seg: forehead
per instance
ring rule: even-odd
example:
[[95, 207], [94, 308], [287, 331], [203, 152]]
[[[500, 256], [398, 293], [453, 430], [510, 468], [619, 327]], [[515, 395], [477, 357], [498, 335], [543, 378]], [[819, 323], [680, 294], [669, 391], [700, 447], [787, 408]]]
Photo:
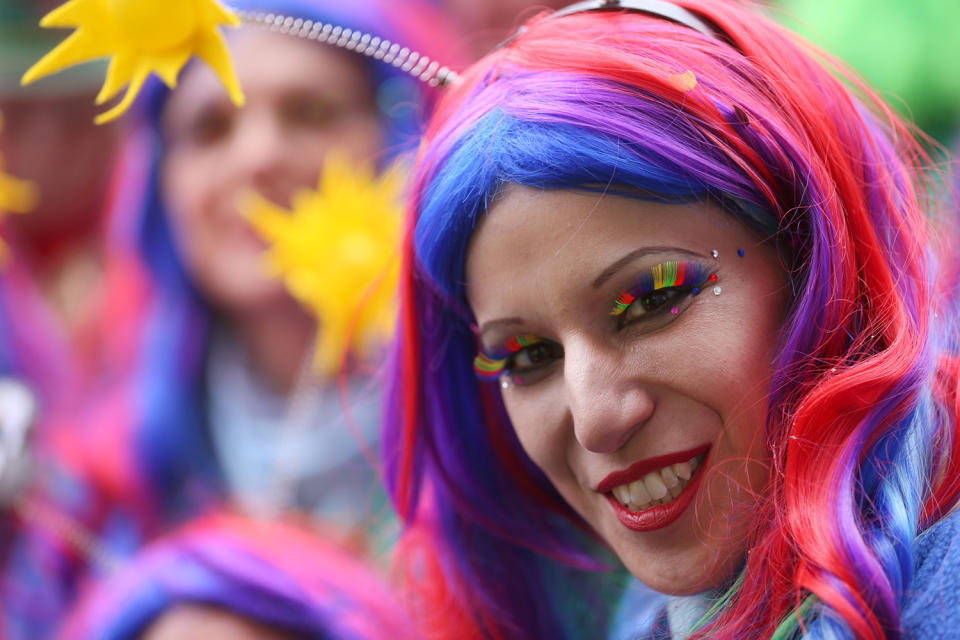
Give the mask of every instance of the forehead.
[[706, 255], [720, 239], [731, 245], [748, 237], [746, 230], [730, 216], [711, 203], [668, 204], [624, 196], [573, 191], [546, 191], [511, 185], [497, 201], [478, 226], [468, 247], [466, 267], [468, 299], [477, 313], [489, 302], [505, 298], [505, 291], [535, 292], [559, 282], [577, 281], [590, 285], [612, 264], [625, 255], [642, 248], [676, 248]]
[[[230, 49], [235, 62], [234, 66], [247, 97], [295, 85], [305, 88], [326, 89], [337, 94], [351, 95], [372, 93], [369, 69], [364, 60], [357, 54], [340, 50], [335, 47], [257, 28], [246, 27], [229, 37]], [[212, 93], [221, 94], [222, 89], [213, 71], [205, 64], [193, 64], [188, 67], [178, 88], [170, 98], [171, 105], [180, 102], [188, 103]]]

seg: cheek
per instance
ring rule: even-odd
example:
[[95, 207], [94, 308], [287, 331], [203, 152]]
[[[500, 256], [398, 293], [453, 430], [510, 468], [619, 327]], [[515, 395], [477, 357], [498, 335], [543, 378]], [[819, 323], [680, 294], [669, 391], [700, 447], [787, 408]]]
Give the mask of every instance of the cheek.
[[190, 154], [171, 154], [164, 168], [162, 184], [170, 222], [178, 244], [185, 253], [192, 254], [196, 245], [204, 245], [203, 238], [210, 233], [211, 217], [207, 212], [207, 203], [211, 198], [211, 181], [199, 167], [204, 163], [196, 161]]
[[311, 135], [300, 135], [292, 142], [302, 145], [303, 153], [297, 154], [303, 164], [309, 164], [312, 172], [309, 186], [313, 186], [322, 168], [327, 155], [332, 151], [346, 154], [352, 161], [361, 165], [376, 164], [382, 144], [382, 138], [379, 122], [376, 117], [360, 114], [340, 121], [333, 127], [327, 127], [317, 130]]
[[567, 456], [568, 444], [573, 436], [572, 428], [565, 416], [561, 399], [552, 397], [557, 391], [547, 387], [552, 381], [542, 381], [539, 385], [546, 385], [541, 389], [509, 389], [504, 392], [504, 404], [520, 444], [528, 456], [548, 477], [555, 486], [569, 473]]
[[709, 490], [701, 507], [710, 517], [700, 524], [719, 538], [727, 537], [731, 527], [738, 531], [748, 522], [752, 508], [763, 495], [769, 479], [770, 459], [766, 428], [769, 405], [770, 385], [785, 303], [780, 294], [770, 294], [765, 287], [752, 291], [744, 288], [742, 297], [733, 294], [729, 300], [734, 309], [719, 309], [711, 324], [713, 328], [710, 339], [699, 343], [697, 350], [703, 362], [711, 363], [708, 371], [699, 373], [704, 402], [713, 407], [721, 419], [723, 431], [716, 443]]
[[734, 432], [729, 435], [741, 444], [762, 438], [767, 416], [771, 379], [781, 331], [786, 313], [788, 284], [776, 267], [761, 261], [751, 271], [727, 277], [722, 294], [715, 298], [711, 296], [705, 301], [712, 302], [694, 332], [694, 343], [687, 355], [699, 364], [690, 376], [697, 381], [707, 402], [716, 409], [725, 425]]
[[237, 212], [229, 199], [233, 197], [233, 192], [219, 184], [209, 171], [199, 170], [197, 166], [205, 164], [204, 154], [185, 153], [172, 153], [164, 169], [163, 184], [169, 220], [178, 252], [191, 279], [209, 301], [227, 311], [240, 311], [281, 299], [284, 290], [280, 281], [268, 277], [262, 267], [263, 242]]
[[382, 147], [382, 139], [379, 121], [372, 115], [362, 115], [353, 118], [340, 136], [343, 146], [349, 149], [355, 158], [361, 161], [368, 161]]

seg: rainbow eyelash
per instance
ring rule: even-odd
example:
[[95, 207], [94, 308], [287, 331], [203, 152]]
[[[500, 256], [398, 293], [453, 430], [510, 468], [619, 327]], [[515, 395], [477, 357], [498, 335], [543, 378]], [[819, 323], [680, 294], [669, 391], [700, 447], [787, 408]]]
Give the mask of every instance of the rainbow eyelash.
[[525, 334], [510, 338], [504, 343], [501, 349], [492, 356], [482, 352], [477, 355], [474, 361], [474, 369], [479, 378], [486, 380], [493, 379], [502, 374], [510, 355], [525, 347], [541, 342], [535, 335]]
[[615, 300], [611, 315], [618, 316], [625, 312], [636, 299], [649, 293], [662, 289], [685, 286], [694, 286], [694, 294], [699, 293], [696, 285], [701, 285], [709, 281], [716, 281], [717, 276], [706, 267], [696, 262], [688, 261], [668, 261], [653, 267], [639, 276], [635, 285], [620, 292]]

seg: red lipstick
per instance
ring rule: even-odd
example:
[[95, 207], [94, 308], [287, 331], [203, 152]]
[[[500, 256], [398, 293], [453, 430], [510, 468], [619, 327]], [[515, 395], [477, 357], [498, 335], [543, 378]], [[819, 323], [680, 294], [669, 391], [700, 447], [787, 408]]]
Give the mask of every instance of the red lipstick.
[[679, 518], [685, 511], [695, 497], [704, 474], [703, 470], [709, 460], [709, 455], [705, 458], [681, 494], [667, 504], [653, 506], [641, 511], [632, 511], [622, 504], [610, 491], [614, 487], [638, 480], [648, 473], [670, 464], [686, 461], [708, 451], [709, 445], [688, 451], [643, 460], [622, 471], [612, 473], [599, 484], [598, 491], [602, 490], [620, 522], [630, 530], [642, 532], [653, 531], [667, 526]]
[[638, 480], [651, 472], [672, 464], [687, 461], [709, 450], [711, 445], [707, 444], [689, 450], [663, 455], [642, 460], [635, 463], [623, 470], [614, 472], [605, 477], [597, 486], [596, 491], [602, 493], [607, 493], [617, 486]]

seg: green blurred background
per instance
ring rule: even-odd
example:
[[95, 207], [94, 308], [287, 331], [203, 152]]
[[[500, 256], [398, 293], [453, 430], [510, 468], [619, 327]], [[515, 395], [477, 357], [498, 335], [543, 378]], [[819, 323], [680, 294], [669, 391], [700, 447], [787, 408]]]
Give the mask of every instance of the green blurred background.
[[857, 69], [897, 110], [945, 144], [955, 142], [960, 120], [960, 0], [780, 0], [770, 10], [774, 17]]
[[66, 0], [0, 0], [0, 94], [15, 97], [29, 97], [52, 98], [94, 91], [102, 83], [106, 70], [106, 62], [98, 61], [79, 65], [66, 72], [42, 79], [26, 88], [20, 86], [20, 79], [25, 71], [44, 55], [72, 33], [72, 29], [41, 29], [38, 23], [45, 14]]
[[[773, 16], [856, 68], [885, 98], [927, 132], [948, 145], [955, 140], [960, 122], [960, 0], [767, 0]], [[26, 68], [68, 34], [69, 30], [40, 31], [36, 26], [39, 17], [65, 0], [0, 0], [0, 92], [19, 92], [19, 77]], [[103, 66], [92, 63], [31, 85], [29, 91], [48, 94], [67, 93], [102, 83]], [[508, 15], [520, 15], [525, 5], [565, 4], [556, 0], [498, 0]], [[439, 5], [455, 7], [453, 0], [435, 0]], [[495, 0], [470, 0], [474, 2], [491, 2]]]

